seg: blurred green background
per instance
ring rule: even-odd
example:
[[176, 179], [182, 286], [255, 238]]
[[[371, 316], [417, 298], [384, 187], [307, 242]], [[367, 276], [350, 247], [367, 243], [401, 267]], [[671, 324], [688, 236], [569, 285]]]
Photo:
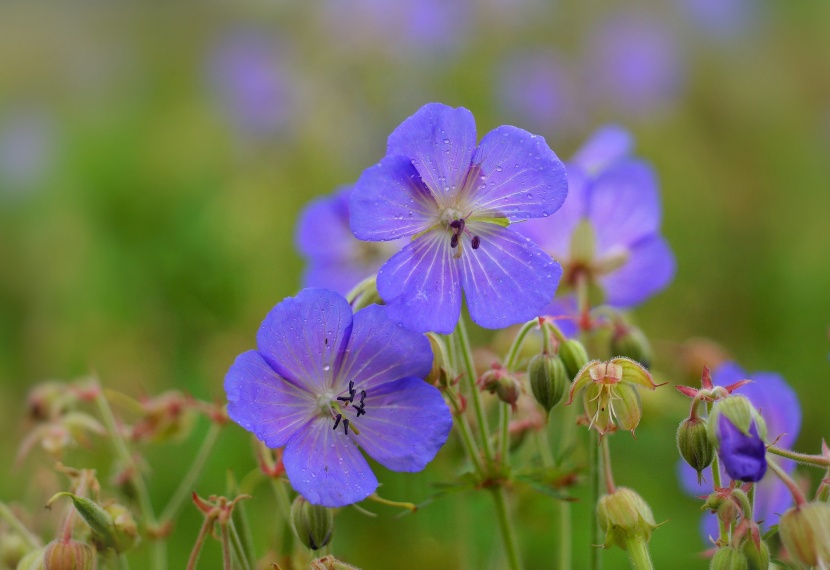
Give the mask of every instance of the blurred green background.
[[[27, 502], [37, 512], [55, 479], [41, 474], [51, 463], [40, 450], [12, 469], [13, 457], [29, 426], [21, 406], [28, 388], [46, 379], [70, 379], [94, 373], [106, 384], [138, 397], [176, 387], [206, 400], [221, 400], [223, 375], [237, 354], [254, 346], [255, 330], [270, 307], [298, 290], [302, 263], [293, 246], [294, 219], [307, 201], [352, 181], [383, 155], [387, 133], [429, 100], [469, 108], [476, 117], [480, 135], [506, 122], [543, 135], [559, 157], [567, 158], [596, 127], [612, 121], [632, 130], [639, 155], [652, 162], [660, 175], [665, 208], [664, 231], [678, 258], [675, 284], [636, 312], [659, 352], [658, 374], [671, 383], [691, 383], [681, 364], [680, 342], [700, 336], [717, 340], [746, 370], [777, 370], [798, 390], [805, 414], [800, 449], [816, 453], [822, 436], [830, 436], [830, 339], [830, 3], [824, 1], [680, 0], [644, 2], [515, 0], [247, 2], [229, 4], [76, 2], [50, 5], [8, 0], [0, 4], [0, 433], [0, 499]], [[332, 552], [363, 568], [486, 568], [498, 541], [487, 496], [467, 493], [434, 503], [414, 516], [395, 519], [396, 511], [381, 506], [373, 520], [347, 508], [340, 513]], [[613, 438], [617, 483], [637, 488], [650, 503], [658, 521], [669, 520], [652, 538], [656, 568], [701, 568], [698, 503], [682, 494], [675, 480], [674, 429], [686, 410], [683, 398], [668, 387], [646, 397], [647, 412], [636, 441], [624, 434]], [[527, 568], [554, 568], [549, 538], [556, 532], [551, 498], [522, 493], [517, 504]], [[203, 495], [223, 492], [227, 469], [241, 477], [255, 465], [246, 436], [236, 425], [226, 430], [197, 489]], [[379, 473], [385, 497], [420, 502], [454, 474], [452, 444], [423, 476]], [[193, 455], [204, 425], [190, 441], [148, 451], [155, 496], [161, 505]], [[182, 568], [201, 521], [189, 506], [176, 527], [170, 567]], [[274, 545], [268, 524], [277, 514], [264, 486], [248, 507], [257, 521], [259, 552]], [[94, 450], [66, 458], [69, 465], [93, 464], [105, 480], [109, 464]], [[578, 532], [575, 547], [577, 569], [587, 554], [588, 536]], [[219, 568], [217, 545], [210, 544], [201, 567]], [[622, 552], [609, 551], [607, 568], [626, 567]], [[576, 504], [577, 530], [585, 529], [586, 505]]]

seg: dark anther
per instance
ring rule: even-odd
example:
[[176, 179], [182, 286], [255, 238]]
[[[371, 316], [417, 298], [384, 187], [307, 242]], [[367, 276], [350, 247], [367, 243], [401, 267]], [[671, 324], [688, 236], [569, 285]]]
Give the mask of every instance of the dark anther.
[[[333, 430], [336, 430], [342, 418], [342, 414], [337, 414], [335, 418], [334, 427], [333, 425]], [[348, 424], [348, 419], [346, 419], [344, 423]]]
[[366, 391], [365, 390], [361, 390], [361, 392], [360, 405], [363, 406], [366, 395]]
[[355, 408], [357, 417], [359, 417], [366, 414], [365, 407], [365, 402], [364, 402], [366, 395], [366, 390], [361, 390], [361, 396], [359, 405], [354, 406]]
[[343, 422], [344, 428], [344, 432], [347, 436], [348, 435], [348, 431], [349, 423], [350, 423], [349, 419], [344, 419]]
[[465, 225], [465, 222], [463, 218], [462, 219], [454, 220], [454, 221], [450, 223], [450, 227], [457, 233], [461, 233], [464, 229]]
[[349, 396], [343, 396], [337, 397], [337, 400], [344, 401], [342, 402], [352, 403], [354, 399], [356, 394], [356, 390], [354, 388], [354, 382], [350, 380], [348, 389], [349, 393]]
[[471, 244], [472, 249], [478, 249], [481, 241], [479, 235], [478, 237], [477, 235], [472, 237]]
[[458, 246], [459, 236], [458, 234], [453, 234], [451, 238], [451, 243], [450, 241], [451, 248], [455, 248]]

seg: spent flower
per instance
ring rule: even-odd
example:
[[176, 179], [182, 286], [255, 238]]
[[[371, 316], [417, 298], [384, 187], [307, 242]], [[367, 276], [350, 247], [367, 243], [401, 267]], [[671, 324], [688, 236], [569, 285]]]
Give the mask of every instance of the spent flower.
[[561, 267], [529, 239], [506, 227], [512, 222], [546, 217], [558, 210], [568, 193], [564, 167], [543, 138], [511, 126], [501, 126], [485, 135], [477, 147], [474, 118], [468, 110], [434, 103], [424, 106], [390, 135], [386, 155], [379, 164], [365, 171], [356, 184], [351, 197], [351, 228], [359, 239], [382, 242], [408, 236], [412, 240], [380, 268], [377, 280], [378, 292], [387, 304], [390, 318], [414, 330], [451, 333], [459, 319], [463, 289], [472, 320], [486, 328], [501, 328], [534, 318], [552, 298], [561, 275]]
[[305, 289], [294, 298], [287, 298], [271, 310], [257, 334], [257, 349], [240, 354], [225, 377], [225, 388], [229, 401], [228, 412], [231, 418], [272, 448], [284, 447], [283, 464], [293, 487], [311, 503], [335, 508], [362, 500], [374, 491], [379, 484], [358, 447], [384, 466], [395, 471], [420, 471], [446, 442], [452, 423], [450, 412], [438, 389], [422, 380], [431, 370], [432, 356], [427, 338], [388, 319], [386, 307], [373, 305], [354, 314], [345, 299], [330, 290]]

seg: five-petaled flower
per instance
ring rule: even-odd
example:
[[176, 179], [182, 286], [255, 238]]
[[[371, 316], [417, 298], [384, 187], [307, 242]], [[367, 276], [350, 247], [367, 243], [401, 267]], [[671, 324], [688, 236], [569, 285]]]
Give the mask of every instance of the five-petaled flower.
[[432, 353], [426, 336], [406, 329], [386, 317], [387, 308], [375, 305], [352, 314], [351, 306], [339, 294], [323, 289], [305, 289], [294, 298], [286, 298], [269, 312], [257, 335], [257, 348], [238, 356], [225, 378], [229, 416], [272, 448], [285, 447], [283, 458], [285, 469], [294, 489], [312, 503], [335, 508], [365, 499], [379, 484], [358, 446], [385, 467], [398, 471], [420, 471], [446, 442], [452, 423], [450, 412], [439, 391], [423, 380], [432, 367]]
[[531, 319], [552, 299], [561, 274], [561, 267], [531, 241], [506, 227], [512, 222], [549, 216], [561, 206], [568, 192], [564, 167], [542, 138], [512, 126], [501, 126], [485, 135], [477, 147], [474, 118], [468, 110], [431, 103], [403, 122], [389, 137], [386, 157], [377, 165], [365, 171], [354, 187], [351, 200], [351, 227], [356, 237], [370, 241], [385, 241], [407, 236], [413, 239], [380, 269], [377, 280], [378, 291], [388, 306], [389, 317], [414, 330], [451, 333], [459, 318], [463, 288], [472, 320], [485, 328], [500, 328]]

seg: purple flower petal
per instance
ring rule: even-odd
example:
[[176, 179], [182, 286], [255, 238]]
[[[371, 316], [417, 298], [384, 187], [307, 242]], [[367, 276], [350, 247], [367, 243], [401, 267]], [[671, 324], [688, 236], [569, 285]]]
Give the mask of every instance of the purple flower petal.
[[287, 380], [310, 391], [317, 392], [333, 387], [343, 350], [349, 337], [352, 325], [352, 309], [343, 297], [332, 291], [321, 289], [305, 289], [293, 298], [286, 298], [269, 312], [257, 334], [258, 350], [268, 364], [279, 374]]
[[389, 240], [418, 233], [435, 223], [435, 219], [438, 208], [434, 198], [424, 184], [418, 171], [408, 158], [401, 156], [387, 156], [379, 164], [366, 170], [354, 186], [350, 203], [351, 215], [351, 227], [356, 237], [365, 240]]
[[561, 296], [556, 296], [545, 308], [540, 311], [540, 315], [554, 318], [556, 320], [555, 324], [566, 337], [571, 338], [575, 336], [579, 330], [577, 322], [578, 309], [576, 297], [572, 294]]
[[387, 304], [389, 318], [417, 332], [431, 331], [448, 334], [453, 330], [460, 314], [461, 300], [461, 284], [458, 265], [453, 258], [449, 240], [442, 231], [430, 231], [407, 245], [387, 262], [379, 271], [377, 280], [378, 292]]
[[763, 441], [760, 437], [754, 421], [750, 426], [749, 434], [742, 433], [724, 414], [718, 417], [718, 439], [719, 443], [718, 454], [724, 466], [725, 471], [732, 479], [747, 482], [756, 482], [761, 480], [767, 471], [766, 448]]
[[612, 254], [621, 247], [633, 245], [641, 239], [658, 232], [661, 213], [656, 179], [651, 168], [639, 161], [627, 161], [614, 167], [600, 175], [590, 189], [589, 217], [596, 231], [597, 251], [600, 256]]
[[339, 372], [340, 383], [346, 384], [351, 380], [367, 391], [370, 397], [375, 396], [375, 390], [382, 384], [398, 380], [410, 376], [424, 378], [431, 369], [433, 358], [429, 342], [424, 335], [405, 328], [389, 319], [387, 315], [387, 307], [373, 305], [357, 312], [354, 316], [351, 340]]
[[349, 198], [351, 191], [351, 187], [340, 187], [334, 195], [317, 198], [308, 204], [301, 213], [298, 221], [295, 241], [300, 252], [305, 256], [317, 258], [321, 257], [332, 258], [348, 254], [355, 239], [349, 227]]
[[546, 217], [560, 208], [568, 193], [568, 185], [564, 166], [545, 142], [544, 138], [512, 126], [500, 126], [484, 136], [473, 158], [473, 163], [479, 166], [484, 178], [471, 188], [475, 193], [470, 205], [478, 217], [506, 217], [512, 221], [529, 218]]
[[228, 400], [228, 415], [238, 424], [253, 433], [268, 446], [274, 448], [285, 446], [289, 439], [310, 422], [314, 413], [314, 396], [303, 387], [299, 387], [279, 376], [257, 351], [248, 351], [238, 357], [226, 375], [224, 385]]
[[468, 242], [463, 244], [464, 250], [460, 259], [462, 263], [462, 282], [472, 320], [484, 328], [502, 328], [534, 318], [552, 299], [562, 274], [561, 266], [526, 237], [494, 224], [472, 222], [468, 226], [471, 233], [480, 237], [480, 246], [473, 251]]
[[587, 215], [588, 207], [588, 183], [581, 169], [569, 165], [567, 170], [568, 188], [568, 194], [561, 208], [552, 215], [546, 218], [528, 220], [512, 227], [516, 232], [528, 237], [556, 260], [564, 263], [570, 257], [570, 244], [573, 233], [578, 223]]
[[629, 249], [627, 261], [623, 266], [600, 279], [606, 294], [605, 302], [610, 305], [623, 308], [634, 306], [666, 287], [672, 281], [675, 271], [675, 262], [673, 254], [666, 240], [660, 236], [655, 234], [638, 242]]
[[363, 500], [377, 488], [378, 482], [365, 459], [352, 439], [344, 434], [343, 429], [333, 430], [331, 422], [324, 418], [313, 422], [305, 429], [298, 433], [286, 446], [283, 460], [286, 472], [295, 490], [311, 503], [331, 507], [340, 507]]
[[597, 130], [580, 148], [570, 160], [591, 177], [597, 176], [611, 166], [621, 161], [629, 156], [633, 147], [633, 139], [629, 132], [616, 125], [608, 125]]
[[462, 107], [452, 108], [436, 102], [425, 105], [405, 121], [388, 137], [387, 157], [398, 156], [405, 157], [412, 162], [428, 188], [434, 192], [440, 203], [444, 204], [456, 195], [467, 175], [476, 145], [476, 132], [474, 119], [470, 111]]
[[395, 471], [419, 471], [429, 463], [447, 440], [452, 424], [451, 414], [438, 389], [418, 378], [405, 378], [378, 386], [366, 394], [366, 414], [354, 420], [361, 433], [356, 438], [363, 449], [373, 458], [386, 467]]

